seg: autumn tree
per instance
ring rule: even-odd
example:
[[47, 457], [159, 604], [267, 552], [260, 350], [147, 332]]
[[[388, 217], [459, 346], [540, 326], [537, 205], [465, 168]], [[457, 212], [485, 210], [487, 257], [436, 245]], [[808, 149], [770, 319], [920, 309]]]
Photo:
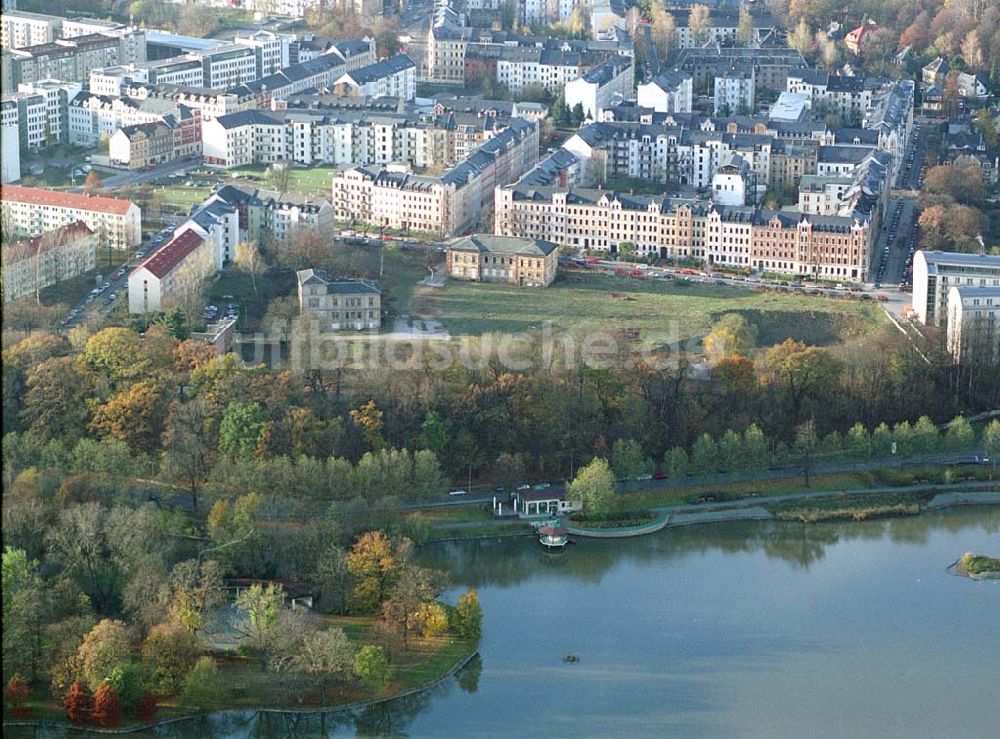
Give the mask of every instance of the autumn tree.
[[840, 364], [827, 351], [813, 347], [807, 347], [804, 343], [788, 339], [768, 350], [764, 359], [765, 378], [789, 412], [788, 421], [795, 426], [799, 423], [804, 409], [819, 398], [828, 397], [840, 375]]
[[155, 695], [149, 691], [145, 691], [135, 707], [135, 716], [145, 723], [152, 723], [158, 710], [158, 703]]
[[700, 45], [706, 40], [706, 36], [710, 23], [710, 10], [706, 5], [696, 4], [690, 7], [688, 22], [688, 26], [694, 38], [696, 45]]
[[23, 718], [28, 716], [29, 712], [26, 706], [30, 697], [30, 690], [27, 680], [19, 674], [15, 674], [7, 683], [4, 690], [4, 706], [9, 712], [12, 717]]
[[208, 473], [211, 450], [211, 419], [206, 402], [201, 398], [196, 398], [186, 403], [175, 402], [170, 405], [165, 424], [166, 428], [161, 438], [163, 452], [160, 470], [162, 475], [170, 480], [183, 482], [190, 492], [193, 509], [197, 509], [199, 491]]
[[677, 46], [677, 26], [673, 15], [667, 12], [661, 0], [657, 0], [651, 4], [650, 29], [653, 43], [660, 54], [666, 56]]
[[741, 3], [739, 9], [739, 16], [736, 35], [739, 46], [745, 47], [749, 47], [753, 38], [753, 20], [748, 3]]
[[122, 712], [122, 703], [117, 693], [109, 681], [105, 680], [100, 685], [94, 695], [92, 713], [92, 717], [97, 724], [104, 728], [116, 728], [120, 723]]
[[418, 616], [425, 605], [433, 601], [443, 589], [443, 580], [441, 574], [428, 569], [408, 564], [403, 567], [392, 589], [382, 604], [382, 619], [384, 624], [401, 635], [404, 648], [408, 646], [409, 635], [418, 625]]
[[205, 560], [186, 560], [175, 565], [171, 572], [166, 588], [165, 597], [171, 620], [193, 634], [197, 634], [204, 627], [207, 616], [214, 610], [224, 604], [225, 594], [221, 568], [216, 560]]
[[938, 250], [975, 253], [979, 250], [978, 237], [983, 233], [983, 214], [976, 208], [960, 205], [934, 205], [923, 210], [918, 219], [920, 230], [920, 248], [927, 250]]
[[758, 330], [755, 324], [749, 323], [740, 313], [727, 313], [716, 322], [704, 340], [705, 351], [711, 361], [717, 364], [723, 359], [736, 355], [747, 356], [751, 355], [756, 346]]
[[360, 431], [370, 450], [377, 451], [385, 446], [385, 441], [382, 435], [383, 423], [383, 412], [376, 407], [374, 400], [370, 400], [359, 408], [350, 411], [350, 419]]
[[257, 277], [265, 266], [263, 257], [257, 240], [238, 243], [234, 262], [236, 267], [250, 275], [252, 288], [255, 296], [259, 297], [256, 281]]
[[405, 563], [409, 557], [410, 543], [404, 539], [395, 545], [382, 531], [374, 531], [363, 534], [358, 538], [347, 557], [347, 568], [353, 579], [351, 603], [351, 610], [357, 613], [372, 613], [378, 609], [396, 583]]
[[64, 697], [63, 704], [67, 718], [72, 723], [80, 725], [84, 724], [90, 719], [92, 706], [92, 702], [90, 693], [84, 684], [78, 681], [74, 681], [70, 686]]
[[193, 632], [176, 623], [163, 623], [155, 626], [151, 629], [142, 647], [142, 653], [148, 664], [154, 681], [159, 690], [166, 694], [172, 694], [178, 690], [184, 678], [192, 668], [198, 656], [199, 648], [197, 640]]
[[82, 189], [85, 194], [92, 195], [96, 194], [102, 187], [102, 181], [99, 174], [93, 170], [88, 172], [83, 182]]
[[115, 668], [127, 663], [131, 660], [131, 642], [123, 621], [103, 619], [87, 634], [77, 653], [80, 664], [82, 676], [88, 686], [95, 690], [109, 677]]
[[614, 477], [606, 459], [596, 456], [588, 465], [580, 469], [570, 486], [568, 492], [572, 499], [581, 503], [584, 511], [589, 515], [597, 517], [610, 513], [615, 504]]
[[134, 450], [140, 452], [151, 452], [157, 447], [167, 408], [167, 399], [164, 387], [160, 383], [149, 381], [141, 381], [112, 396], [104, 403], [95, 408], [91, 426], [93, 430], [106, 434], [129, 445]]
[[345, 683], [353, 679], [355, 650], [353, 645], [343, 630], [335, 626], [306, 638], [303, 642], [300, 653], [295, 662], [296, 668], [318, 683], [321, 693], [321, 700], [325, 703], [327, 687], [332, 683]]
[[803, 17], [788, 36], [788, 46], [804, 54], [808, 53], [813, 44], [813, 35], [809, 26]]

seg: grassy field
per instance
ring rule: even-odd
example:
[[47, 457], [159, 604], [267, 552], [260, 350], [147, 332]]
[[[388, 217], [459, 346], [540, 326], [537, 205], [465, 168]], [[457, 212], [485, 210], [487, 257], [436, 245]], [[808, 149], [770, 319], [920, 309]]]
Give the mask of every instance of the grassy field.
[[[294, 167], [289, 171], [288, 192], [304, 195], [320, 195], [329, 199], [331, 195], [331, 178], [338, 168], [326, 166], [304, 168]], [[267, 188], [271, 186], [268, 180], [268, 168], [262, 165], [235, 168], [229, 174], [237, 179], [247, 180], [261, 187]]]
[[790, 337], [816, 345], [834, 344], [869, 333], [886, 322], [883, 312], [876, 306], [848, 300], [762, 292], [697, 283], [662, 282], [599, 274], [570, 273], [561, 277], [547, 289], [521, 289], [507, 286], [449, 281], [444, 288], [417, 288], [412, 312], [437, 319], [454, 335], [472, 335], [493, 332], [518, 332], [538, 329], [548, 320], [554, 328], [574, 332], [633, 330], [643, 339], [664, 334], [681, 341], [704, 335], [719, 317], [728, 312], [739, 312], [760, 328], [759, 344], [766, 346]]

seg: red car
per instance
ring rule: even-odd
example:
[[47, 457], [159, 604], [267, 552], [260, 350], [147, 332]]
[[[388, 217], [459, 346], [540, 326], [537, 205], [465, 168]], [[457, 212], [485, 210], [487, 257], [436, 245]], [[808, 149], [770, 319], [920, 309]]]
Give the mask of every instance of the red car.
[[638, 269], [632, 269], [629, 274], [634, 277], [642, 277], [644, 274], [642, 270]]
[[600, 263], [600, 259], [596, 258], [588, 258], [585, 260], [586, 264], [598, 264]]
[[653, 479], [656, 480], [663, 480], [668, 479], [668, 474], [664, 472], [658, 472], [653, 475]]

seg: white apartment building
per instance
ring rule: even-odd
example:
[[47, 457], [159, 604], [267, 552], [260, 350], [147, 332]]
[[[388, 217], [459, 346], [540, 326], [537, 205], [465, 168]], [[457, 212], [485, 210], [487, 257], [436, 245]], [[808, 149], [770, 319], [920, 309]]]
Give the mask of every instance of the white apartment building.
[[0, 134], [0, 176], [0, 183], [5, 184], [19, 181], [21, 177], [20, 166], [20, 144], [18, 108], [16, 101], [4, 99], [0, 105], [2, 112], [2, 134]]
[[804, 213], [820, 215], [836, 215], [840, 209], [854, 181], [852, 177], [804, 175], [799, 182], [798, 209]]
[[719, 115], [745, 115], [754, 111], [755, 74], [753, 66], [748, 65], [718, 71], [714, 80], [714, 114]]
[[[22, 99], [25, 103], [24, 116], [27, 122], [24, 143], [29, 149], [68, 141], [68, 111], [69, 103], [82, 89], [80, 84], [53, 80], [45, 80], [35, 83], [23, 83], [18, 86], [18, 91], [14, 96], [19, 102], [19, 114]], [[37, 105], [37, 97], [43, 98], [44, 114], [39, 116], [37, 110], [33, 110]], [[42, 129], [38, 130], [38, 119], [43, 121]]]
[[691, 113], [693, 104], [693, 82], [690, 74], [676, 70], [671, 70], [660, 74], [649, 82], [638, 86], [637, 102], [640, 107], [651, 108], [658, 113]]
[[956, 362], [975, 358], [989, 362], [1000, 362], [1000, 287], [973, 287], [956, 285], [949, 288], [947, 306], [946, 344], [949, 352]]
[[497, 57], [497, 81], [505, 86], [513, 93], [518, 93], [528, 86], [539, 85], [554, 95], [562, 87], [581, 76], [583, 70], [580, 53], [568, 52], [557, 49], [543, 49], [532, 47], [513, 47], [502, 51], [501, 55]]
[[345, 73], [335, 81], [335, 89], [343, 94], [371, 97], [390, 96], [412, 101], [415, 96], [416, 74], [416, 66], [411, 58], [405, 54], [397, 55]]
[[128, 293], [129, 313], [134, 314], [157, 313], [166, 310], [176, 303], [178, 299], [199, 289], [204, 280], [216, 270], [214, 254], [215, 249], [210, 239], [188, 227], [175, 234], [173, 238], [156, 250], [128, 275]]
[[231, 168], [257, 163], [270, 163], [285, 160], [289, 149], [287, 137], [288, 133], [283, 117], [254, 110], [247, 110], [202, 121], [202, 156], [205, 164], [225, 168]]
[[825, 71], [812, 69], [796, 69], [788, 73], [786, 83], [786, 91], [808, 95], [814, 110], [835, 113], [841, 116], [847, 124], [860, 123], [866, 111], [871, 105], [874, 91], [873, 86], [862, 77], [831, 74]]
[[222, 90], [259, 79], [257, 53], [253, 47], [236, 44], [232, 44], [203, 52], [200, 56], [202, 62], [203, 84], [205, 88]]
[[36, 236], [82, 220], [95, 233], [99, 245], [109, 245], [114, 248], [128, 249], [141, 243], [141, 212], [135, 204], [127, 200], [12, 185], [5, 185], [0, 192], [4, 223], [10, 225], [18, 236]]
[[566, 84], [564, 89], [566, 104], [572, 111], [579, 103], [582, 107], [585, 117], [591, 120], [598, 120], [600, 112], [614, 103], [631, 98], [634, 87], [634, 64], [631, 58], [615, 55], [587, 71], [580, 77]]
[[0, 17], [2, 24], [2, 46], [6, 49], [19, 49], [25, 47], [49, 43], [60, 37], [64, 19], [60, 17], [15, 10], [5, 10]]
[[971, 287], [1000, 288], [1000, 257], [977, 254], [954, 253], [918, 250], [913, 259], [913, 285], [912, 304], [914, 313], [922, 324], [940, 327], [948, 320], [950, 291], [952, 287]]

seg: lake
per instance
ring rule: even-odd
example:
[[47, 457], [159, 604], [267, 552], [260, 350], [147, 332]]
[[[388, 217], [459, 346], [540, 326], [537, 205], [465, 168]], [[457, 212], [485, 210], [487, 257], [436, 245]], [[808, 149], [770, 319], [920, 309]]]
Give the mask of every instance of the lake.
[[[562, 736], [997, 737], [1000, 724], [1000, 581], [978, 583], [945, 571], [965, 551], [1000, 554], [1000, 507], [970, 507], [912, 517], [852, 524], [731, 523], [688, 527], [630, 540], [584, 540], [558, 554], [547, 554], [530, 538], [432, 545], [418, 553], [422, 564], [450, 570], [456, 590], [476, 586], [486, 615], [480, 660], [432, 691], [360, 713], [313, 715], [228, 713], [162, 730], [158, 736], [276, 736], [331, 734], [406, 734], [412, 736]], [[566, 655], [578, 656], [578, 663], [563, 663]]]

